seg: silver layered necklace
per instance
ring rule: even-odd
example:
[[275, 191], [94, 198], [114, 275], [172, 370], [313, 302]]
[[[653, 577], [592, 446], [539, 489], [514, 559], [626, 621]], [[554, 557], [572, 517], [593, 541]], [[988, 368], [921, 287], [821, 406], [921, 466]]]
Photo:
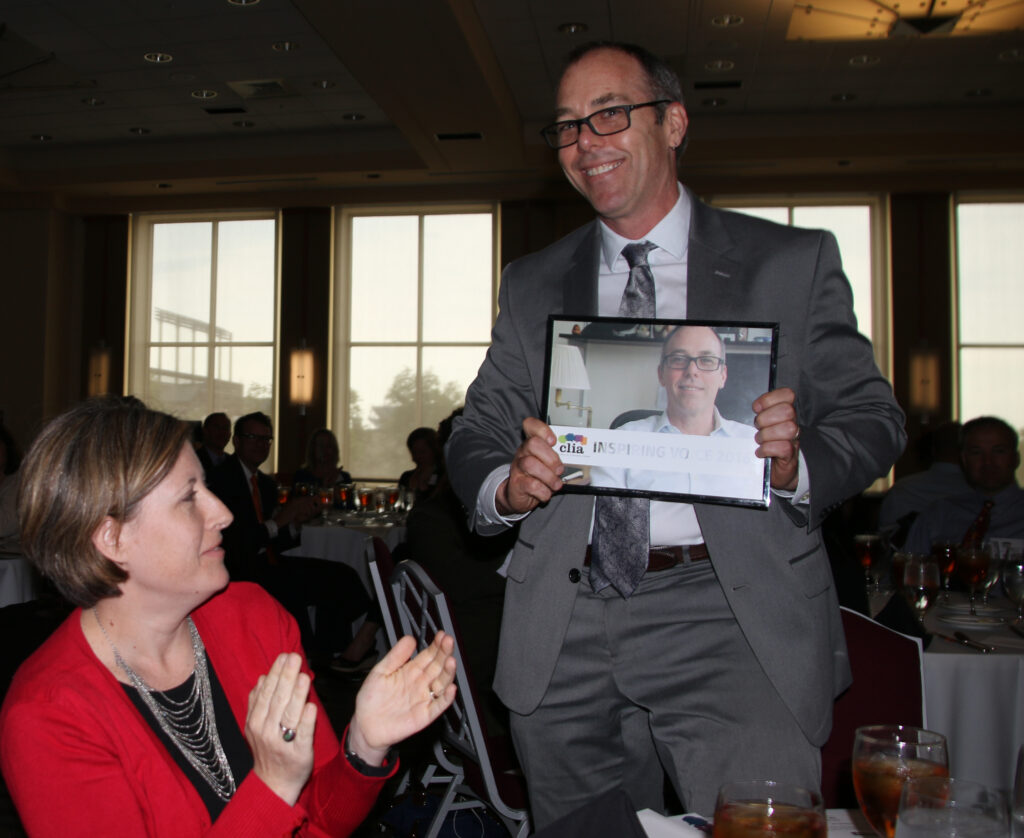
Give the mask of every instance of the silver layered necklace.
[[188, 621], [194, 656], [194, 671], [189, 695], [183, 701], [176, 701], [166, 694], [152, 689], [124, 660], [104, 628], [95, 606], [92, 610], [103, 635], [112, 649], [116, 664], [124, 671], [147, 707], [166, 735], [178, 748], [187, 761], [208, 784], [221, 800], [228, 802], [236, 790], [236, 784], [216, 726], [208, 667], [204, 644], [191, 617]]

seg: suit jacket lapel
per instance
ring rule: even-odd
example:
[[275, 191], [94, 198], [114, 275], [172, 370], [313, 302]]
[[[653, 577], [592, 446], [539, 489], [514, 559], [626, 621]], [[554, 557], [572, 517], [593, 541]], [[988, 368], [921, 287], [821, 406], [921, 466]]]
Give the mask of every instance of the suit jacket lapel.
[[743, 295], [742, 264], [730, 255], [735, 252], [735, 244], [721, 222], [719, 212], [706, 206], [690, 192], [692, 210], [687, 262], [687, 319], [742, 319], [748, 305]]
[[563, 313], [573, 315], [598, 315], [598, 296], [597, 292], [598, 280], [600, 239], [598, 223], [595, 219], [591, 224], [588, 232], [572, 255], [566, 273], [567, 280], [563, 285]]

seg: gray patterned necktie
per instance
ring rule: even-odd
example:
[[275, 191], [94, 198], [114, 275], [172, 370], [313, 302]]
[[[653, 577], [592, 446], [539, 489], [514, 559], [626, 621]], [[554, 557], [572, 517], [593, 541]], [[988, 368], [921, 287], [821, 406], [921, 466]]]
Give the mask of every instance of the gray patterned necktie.
[[[641, 498], [601, 495], [596, 498], [594, 524], [592, 536], [590, 580], [593, 591], [599, 591], [611, 585], [626, 599], [632, 594], [646, 570], [649, 551], [649, 500]], [[653, 318], [656, 314], [654, 279], [646, 255], [657, 246], [647, 241], [627, 245], [622, 252], [630, 267], [629, 277], [620, 303], [619, 314], [624, 317]]]

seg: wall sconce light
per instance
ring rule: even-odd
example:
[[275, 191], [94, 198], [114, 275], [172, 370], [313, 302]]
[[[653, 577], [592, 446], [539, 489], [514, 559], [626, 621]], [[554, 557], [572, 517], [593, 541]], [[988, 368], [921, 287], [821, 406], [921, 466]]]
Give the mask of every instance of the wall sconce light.
[[550, 386], [555, 387], [555, 406], [576, 409], [581, 417], [585, 410], [587, 414], [587, 427], [591, 426], [593, 408], [582, 404], [575, 404], [562, 399], [562, 389], [568, 389], [584, 391], [590, 389], [589, 377], [579, 347], [564, 344], [553, 344]]
[[927, 414], [936, 412], [939, 408], [941, 398], [940, 359], [938, 350], [925, 347], [921, 347], [911, 351], [909, 360], [910, 366], [910, 410], [921, 415], [927, 422]]
[[111, 356], [110, 349], [101, 341], [91, 348], [89, 356], [87, 389], [87, 393], [89, 397], [109, 394], [109, 385]]
[[299, 406], [300, 415], [305, 415], [305, 408], [313, 402], [313, 350], [305, 347], [300, 347], [291, 351], [290, 360], [290, 403]]

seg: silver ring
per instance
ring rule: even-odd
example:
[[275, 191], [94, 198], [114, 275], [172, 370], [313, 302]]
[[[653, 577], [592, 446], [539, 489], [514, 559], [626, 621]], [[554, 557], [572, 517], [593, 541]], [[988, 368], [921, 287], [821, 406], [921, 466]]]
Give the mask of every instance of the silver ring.
[[296, 733], [296, 729], [287, 727], [282, 723], [278, 725], [280, 726], [282, 733], [282, 737], [285, 742], [291, 742], [295, 739]]
[[432, 701], [437, 699], [439, 697], [438, 696], [433, 690], [428, 688], [429, 692], [430, 698]]

